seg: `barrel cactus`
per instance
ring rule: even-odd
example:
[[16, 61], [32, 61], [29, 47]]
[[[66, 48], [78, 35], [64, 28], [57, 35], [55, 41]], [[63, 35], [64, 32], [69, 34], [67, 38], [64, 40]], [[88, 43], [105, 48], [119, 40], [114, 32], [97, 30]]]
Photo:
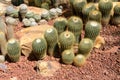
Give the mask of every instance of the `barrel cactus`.
[[[50, 56], [54, 56], [54, 50], [56, 45], [58, 41], [58, 34], [56, 29], [54, 28], [50, 28], [46, 30], [44, 34], [44, 36], [47, 42], [48, 47], [47, 51]], [[53, 35], [54, 35], [54, 36], [53, 37]]]
[[30, 11], [28, 11], [25, 15], [26, 18], [33, 18], [34, 16], [34, 12]]
[[1, 31], [0, 32], [0, 46], [2, 55], [4, 55], [4, 57], [7, 53], [6, 45], [7, 41], [5, 35], [6, 34]]
[[110, 15], [113, 5], [112, 0], [100, 0], [98, 4], [98, 7], [102, 14], [102, 23], [103, 25], [107, 25], [109, 23], [110, 19]]
[[21, 50], [19, 42], [15, 39], [10, 39], [7, 44], [7, 48], [8, 56], [12, 62], [16, 62], [19, 61], [21, 54]]
[[118, 3], [114, 8], [114, 14], [112, 18], [112, 23], [117, 26], [120, 26], [120, 3]]
[[50, 20], [51, 19], [50, 14], [48, 10], [44, 11], [41, 15], [41, 18], [46, 20]]
[[74, 16], [70, 17], [68, 20], [68, 25], [67, 23], [68, 30], [72, 32], [75, 36], [76, 40], [76, 43], [79, 43], [80, 39], [81, 35], [80, 37], [83, 27], [83, 23], [81, 19], [81, 18]]
[[87, 1], [85, 0], [74, 0], [73, 2], [73, 6], [75, 10], [76, 15], [82, 17], [82, 10], [85, 4], [87, 4]]
[[25, 16], [27, 12], [28, 11], [27, 6], [26, 4], [21, 4], [19, 8], [19, 11], [22, 19], [26, 17]]
[[95, 21], [88, 21], [85, 26], [85, 38], [89, 38], [94, 42], [96, 38], [99, 34], [102, 27], [103, 26], [99, 23]]
[[67, 24], [67, 19], [63, 17], [59, 17], [55, 19], [54, 26], [57, 30], [58, 31], [58, 35], [59, 35], [63, 32], [65, 31]]
[[66, 50], [62, 52], [62, 57], [61, 55], [62, 59], [62, 62], [66, 64], [72, 64], [75, 56], [73, 51], [71, 50]]
[[22, 21], [25, 27], [29, 27], [31, 25], [31, 21], [29, 19], [25, 18], [22, 20]]
[[34, 18], [36, 22], [39, 22], [41, 18], [41, 15], [37, 14], [34, 14], [33, 18]]
[[40, 7], [41, 7], [42, 1], [43, 0], [34, 0], [35, 6]]
[[79, 54], [75, 56], [74, 61], [75, 62], [73, 62], [75, 66], [79, 67], [84, 65], [86, 61], [86, 58], [81, 54]]
[[47, 47], [47, 43], [45, 39], [43, 38], [36, 38], [32, 43], [33, 54], [35, 55], [36, 59], [39, 59], [37, 60], [45, 58], [46, 54]]
[[61, 33], [59, 37], [59, 41], [61, 48], [61, 52], [67, 49], [71, 49], [73, 45], [75, 42], [75, 37], [73, 33], [68, 31], [64, 31], [66, 32]]
[[90, 52], [93, 47], [93, 43], [92, 40], [89, 39], [89, 38], [85, 38], [80, 41], [79, 47], [78, 50], [79, 48], [79, 53], [77, 54], [81, 54], [85, 56], [86, 58], [88, 56]]
[[50, 8], [48, 3], [46, 2], [45, 2], [41, 4], [41, 8], [43, 8], [49, 10], [49, 8]]
[[88, 20], [88, 17], [90, 12], [96, 9], [95, 5], [93, 3], [89, 3], [85, 5], [82, 10], [83, 17], [83, 21], [85, 24]]
[[101, 23], [102, 16], [101, 12], [97, 10], [92, 10], [94, 11], [90, 11], [88, 19], [89, 20], [97, 21], [97, 22]]

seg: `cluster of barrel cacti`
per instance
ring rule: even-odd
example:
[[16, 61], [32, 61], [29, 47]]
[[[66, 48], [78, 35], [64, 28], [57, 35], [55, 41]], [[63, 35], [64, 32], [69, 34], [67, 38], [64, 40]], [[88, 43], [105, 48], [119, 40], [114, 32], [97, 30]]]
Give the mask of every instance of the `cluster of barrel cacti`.
[[111, 23], [118, 26], [120, 24], [119, 20], [120, 21], [119, 17], [118, 19], [119, 14], [116, 14], [116, 12], [119, 8], [120, 3], [113, 3], [119, 1], [117, 0], [72, 0], [72, 1], [70, 0], [70, 2], [72, 9], [73, 14], [80, 17], [80, 19], [81, 17], [84, 23], [85, 23], [89, 20], [94, 20], [102, 23], [102, 25], [108, 25], [110, 22], [111, 20]]

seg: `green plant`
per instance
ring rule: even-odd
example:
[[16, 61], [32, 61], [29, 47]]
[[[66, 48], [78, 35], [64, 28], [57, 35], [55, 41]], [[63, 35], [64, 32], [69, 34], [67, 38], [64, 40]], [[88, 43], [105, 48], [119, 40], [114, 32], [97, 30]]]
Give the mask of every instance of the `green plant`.
[[[50, 56], [53, 56], [54, 54], [54, 50], [56, 45], [58, 41], [58, 34], [56, 29], [54, 28], [50, 28], [46, 30], [44, 34], [44, 36], [47, 42], [48, 48], [48, 50], [47, 51]], [[53, 35], [54, 35], [54, 36], [53, 37]]]
[[96, 9], [95, 5], [93, 4], [95, 3], [88, 3], [87, 5], [86, 3], [82, 10], [83, 17], [83, 21], [85, 24], [88, 20], [88, 17], [90, 12]]
[[92, 10], [94, 11], [90, 11], [88, 19], [90, 21], [91, 20], [96, 21], [100, 23], [101, 23], [102, 16], [101, 12], [97, 10]]
[[58, 31], [58, 35], [59, 35], [63, 32], [65, 31], [67, 24], [67, 19], [63, 17], [59, 17], [55, 19], [54, 26], [57, 30]]
[[75, 56], [74, 60], [73, 64], [74, 62], [74, 65], [79, 67], [84, 65], [86, 61], [86, 58], [81, 54], [79, 54]]
[[32, 43], [33, 54], [35, 55], [36, 59], [39, 59], [37, 60], [45, 58], [46, 54], [47, 47], [47, 43], [45, 39], [43, 38], [36, 38]]
[[89, 39], [89, 38], [85, 38], [81, 40], [78, 48], [79, 50], [78, 54], [81, 54], [85, 56], [86, 58], [88, 56], [90, 52], [93, 47], [93, 43], [92, 40]]
[[99, 34], [102, 27], [103, 26], [99, 23], [95, 21], [88, 21], [85, 26], [85, 38], [89, 38], [94, 42], [96, 38]]
[[67, 49], [71, 49], [72, 48], [74, 43], [75, 43], [75, 37], [73, 33], [68, 31], [64, 31], [66, 32], [62, 32], [59, 37], [59, 41], [61, 49], [61, 52]]
[[40, 7], [41, 7], [42, 1], [43, 0], [34, 0], [35, 6]]
[[81, 19], [81, 18], [74, 16], [73, 16], [69, 18], [68, 21], [67, 26], [69, 31], [70, 31], [75, 35], [76, 43], [79, 43], [79, 40], [81, 36], [80, 37], [83, 27], [83, 23]]
[[39, 22], [41, 18], [41, 15], [37, 14], [34, 14], [33, 18], [34, 18], [36, 22]]
[[29, 19], [25, 18], [22, 20], [22, 21], [25, 27], [29, 27], [31, 25], [31, 21]]
[[74, 56], [75, 56], [73, 51], [71, 50], [64, 50], [62, 53], [62, 62], [66, 64], [72, 64], [73, 62]]
[[28, 11], [25, 15], [26, 18], [33, 18], [34, 16], [34, 12], [30, 11]]
[[11, 3], [16, 6], [19, 6], [20, 4], [24, 3], [24, 0], [11, 0]]
[[19, 42], [15, 39], [10, 39], [9, 41], [8, 39], [7, 48], [8, 56], [12, 62], [16, 62], [19, 61], [21, 54], [21, 50]]
[[6, 45], [7, 41], [5, 35], [6, 34], [1, 31], [0, 32], [0, 46], [2, 55], [4, 55], [4, 57], [7, 53]]
[[41, 8], [43, 8], [49, 10], [49, 8], [50, 8], [48, 3], [46, 2], [45, 2], [41, 4]]

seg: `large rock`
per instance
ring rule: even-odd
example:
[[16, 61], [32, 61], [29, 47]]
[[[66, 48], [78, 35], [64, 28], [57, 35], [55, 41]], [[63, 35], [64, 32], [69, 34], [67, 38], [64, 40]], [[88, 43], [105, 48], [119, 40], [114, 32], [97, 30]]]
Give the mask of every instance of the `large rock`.
[[23, 54], [28, 57], [32, 50], [32, 46], [30, 45], [32, 45], [32, 41], [36, 38], [43, 37], [44, 33], [45, 30], [51, 27], [52, 27], [52, 26], [45, 24], [47, 25], [32, 26], [34, 27], [25, 28], [17, 32], [16, 31], [16, 36], [19, 38], [22, 51]]

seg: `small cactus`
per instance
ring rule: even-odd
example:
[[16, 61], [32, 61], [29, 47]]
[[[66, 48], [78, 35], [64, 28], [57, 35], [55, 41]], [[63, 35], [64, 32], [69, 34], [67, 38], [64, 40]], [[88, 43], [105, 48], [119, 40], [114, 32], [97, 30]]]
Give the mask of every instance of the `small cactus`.
[[49, 10], [50, 16], [52, 18], [57, 18], [58, 16], [57, 12], [55, 8], [53, 8]]
[[94, 11], [90, 11], [88, 19], [90, 21], [91, 20], [96, 21], [100, 23], [101, 23], [102, 16], [101, 12], [97, 10], [92, 10]]
[[19, 8], [19, 11], [22, 19], [24, 19], [27, 12], [28, 11], [27, 6], [26, 4], [21, 4]]
[[89, 3], [85, 5], [82, 10], [83, 16], [83, 21], [85, 24], [88, 20], [88, 17], [90, 12], [96, 9], [95, 5], [93, 3]]
[[34, 12], [30, 11], [28, 11], [25, 16], [27, 18], [33, 18], [34, 16]]
[[69, 31], [70, 31], [74, 34], [76, 39], [76, 43], [80, 43], [79, 42], [81, 38], [80, 39], [81, 35], [80, 37], [83, 27], [83, 23], [81, 19], [81, 18], [74, 16], [73, 16], [68, 19], [68, 23], [67, 26]]
[[37, 14], [34, 14], [33, 18], [34, 18], [36, 22], [39, 22], [41, 19], [41, 15]]
[[8, 56], [12, 62], [16, 62], [19, 61], [21, 54], [21, 50], [19, 42], [15, 39], [10, 39], [7, 44], [7, 48]]
[[79, 54], [75, 56], [74, 61], [75, 62], [73, 62], [75, 66], [80, 67], [84, 65], [86, 61], [86, 58], [81, 54]]
[[85, 38], [89, 38], [94, 42], [96, 38], [99, 34], [102, 27], [103, 26], [99, 23], [95, 21], [88, 21], [85, 26]]
[[85, 0], [74, 0], [73, 2], [73, 6], [75, 10], [76, 15], [81, 17], [82, 19], [82, 10], [85, 4], [87, 4], [87, 1]]
[[49, 11], [45, 11], [41, 14], [41, 18], [48, 20], [50, 20], [51, 19]]
[[43, 8], [49, 10], [49, 8], [50, 8], [48, 3], [46, 2], [45, 2], [41, 4], [41, 8]]
[[67, 19], [63, 17], [59, 17], [55, 19], [54, 26], [57, 30], [58, 31], [58, 35], [59, 35], [63, 32], [65, 31], [67, 24]]
[[75, 56], [73, 51], [71, 50], [66, 50], [62, 52], [62, 62], [66, 64], [72, 64]]
[[110, 19], [110, 15], [113, 5], [113, 4], [112, 0], [100, 0], [98, 4], [98, 7], [102, 14], [102, 23], [103, 25], [107, 25], [109, 23]]
[[4, 57], [7, 53], [6, 45], [7, 41], [5, 35], [6, 34], [1, 31], [0, 32], [0, 46], [2, 55], [4, 55]]
[[[56, 45], [58, 41], [58, 37], [57, 30], [54, 28], [50, 28], [46, 30], [44, 34], [44, 36], [47, 42], [48, 48], [48, 54], [51, 56], [55, 55], [54, 54], [54, 50]], [[54, 36], [53, 37], [53, 35], [54, 35]]]
[[89, 38], [85, 38], [81, 40], [79, 46], [79, 53], [77, 54], [81, 54], [85, 56], [86, 58], [88, 56], [90, 52], [93, 47], [93, 43], [92, 40], [89, 39]]
[[33, 55], [34, 54], [36, 58], [37, 59], [39, 59], [37, 60], [45, 58], [46, 54], [47, 47], [47, 43], [45, 39], [43, 38], [38, 38], [36, 39], [32, 42]]
[[25, 18], [22, 20], [22, 21], [25, 27], [29, 27], [31, 25], [31, 21], [29, 19]]
[[75, 42], [75, 37], [73, 33], [68, 31], [64, 31], [66, 32], [61, 33], [59, 37], [59, 41], [61, 49], [61, 52], [67, 49], [71, 49], [73, 46]]

